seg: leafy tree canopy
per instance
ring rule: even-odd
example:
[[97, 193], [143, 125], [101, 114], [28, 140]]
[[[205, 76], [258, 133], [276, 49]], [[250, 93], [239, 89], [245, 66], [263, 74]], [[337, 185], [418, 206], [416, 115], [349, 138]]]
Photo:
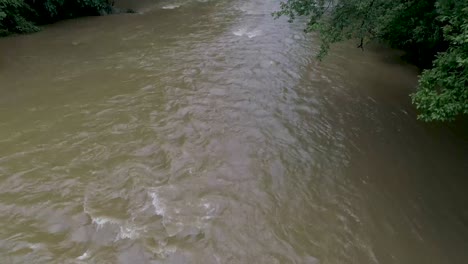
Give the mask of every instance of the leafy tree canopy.
[[108, 0], [0, 0], [0, 36], [16, 33], [28, 33], [37, 31], [39, 29], [37, 25], [49, 23], [64, 19], [80, 16], [91, 15], [99, 15], [101, 12], [106, 11], [110, 8], [110, 4]]

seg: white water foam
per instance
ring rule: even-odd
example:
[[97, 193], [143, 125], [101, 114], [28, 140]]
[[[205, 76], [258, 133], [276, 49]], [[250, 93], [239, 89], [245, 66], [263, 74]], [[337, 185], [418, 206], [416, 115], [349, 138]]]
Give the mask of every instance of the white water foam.
[[259, 30], [255, 30], [249, 31], [246, 29], [244, 27], [233, 32], [234, 35], [239, 36], [247, 36], [249, 38], [253, 38], [261, 34], [262, 32]]
[[89, 258], [89, 250], [88, 250], [81, 255], [82, 256], [77, 257], [77, 260], [85, 260]]
[[28, 247], [33, 250], [35, 250], [43, 248], [43, 245], [38, 243], [33, 243], [35, 244], [31, 243], [28, 243]]
[[239, 36], [243, 36], [245, 34], [246, 30], [247, 29], [242, 29], [244, 28], [237, 30], [233, 32], [234, 35]]
[[98, 230], [102, 228], [104, 225], [108, 223], [113, 224], [119, 224], [120, 221], [116, 219], [105, 217], [91, 217], [92, 221], [92, 223], [96, 224]]
[[99, 230], [104, 227], [104, 225], [108, 224], [112, 224], [116, 226], [118, 226], [119, 230], [118, 234], [116, 236], [115, 241], [123, 239], [129, 239], [133, 240], [137, 239], [140, 235], [140, 233], [146, 231], [146, 227], [140, 227], [130, 223], [121, 223], [123, 222], [116, 219], [105, 217], [94, 217], [93, 219], [92, 217], [92, 222], [97, 226], [96, 229]]
[[155, 210], [156, 214], [160, 216], [164, 216], [166, 211], [166, 207], [165, 206], [161, 201], [157, 193], [155, 192], [151, 192], [150, 195], [152, 198], [152, 204]]
[[175, 9], [180, 7], [180, 5], [165, 5], [167, 6], [163, 6], [162, 9], [169, 10]]
[[141, 230], [142, 231], [146, 231], [146, 228], [144, 227], [139, 227], [132, 225], [126, 225], [124, 226], [120, 226], [120, 230], [117, 236], [116, 240], [125, 239], [129, 239], [133, 240], [137, 239], [140, 235]]
[[177, 251], [177, 247], [174, 245], [168, 245], [167, 241], [165, 240], [158, 240], [158, 244], [157, 246], [150, 249], [153, 253], [163, 259], [167, 258], [173, 254]]

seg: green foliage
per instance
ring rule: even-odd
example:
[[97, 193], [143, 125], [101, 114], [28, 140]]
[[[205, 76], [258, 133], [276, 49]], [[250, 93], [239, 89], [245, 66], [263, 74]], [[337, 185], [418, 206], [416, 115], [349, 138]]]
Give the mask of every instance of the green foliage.
[[382, 27], [380, 31], [379, 39], [384, 40], [393, 47], [407, 51], [407, 59], [415, 63], [424, 68], [431, 67], [435, 55], [439, 52], [447, 49], [447, 44], [443, 39], [442, 25], [437, 18], [438, 14], [435, 8], [436, 0], [414, 0], [410, 1], [400, 1], [400, 3], [394, 5], [390, 12], [384, 12], [385, 19], [381, 20]]
[[437, 4], [437, 8], [440, 15], [437, 19], [444, 23], [443, 32], [446, 41], [450, 43], [447, 50], [438, 54], [437, 58], [434, 61], [433, 67], [424, 71], [420, 78], [418, 91], [412, 95], [413, 102], [421, 113], [419, 117], [423, 120], [428, 121], [452, 121], [457, 117], [461, 115], [468, 115], [468, 5], [462, 1], [454, 0], [450, 1], [446, 1]]
[[392, 46], [406, 51], [410, 60], [425, 69], [421, 75], [417, 92], [411, 96], [413, 101], [420, 113], [419, 118], [426, 121], [451, 121], [462, 115], [468, 115], [468, 0], [345, 0], [287, 0], [281, 4], [281, 10], [273, 14], [275, 17], [286, 16], [293, 20], [298, 16], [306, 16], [310, 19], [305, 31], [319, 31], [321, 38], [321, 48], [319, 58], [327, 53], [331, 44], [345, 40], [358, 40], [358, 47], [364, 48], [365, 43], [371, 40], [385, 41]]
[[29, 7], [21, 0], [0, 0], [0, 36], [7, 35], [13, 33], [28, 33], [33, 32], [39, 29], [30, 21], [24, 18], [32, 13]]
[[107, 11], [111, 8], [108, 0], [0, 0], [0, 36], [16, 33], [28, 33], [37, 31], [39, 29], [37, 25], [54, 22], [63, 19], [89, 15], [98, 15], [103, 11]]

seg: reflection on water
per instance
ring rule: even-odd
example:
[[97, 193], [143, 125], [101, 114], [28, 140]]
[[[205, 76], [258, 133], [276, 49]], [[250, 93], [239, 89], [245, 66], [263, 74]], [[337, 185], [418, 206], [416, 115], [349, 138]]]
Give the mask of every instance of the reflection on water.
[[416, 69], [390, 61], [393, 55], [387, 51], [361, 51], [347, 45], [340, 46], [321, 64], [314, 59], [316, 47], [313, 35], [303, 35], [303, 23], [289, 24], [284, 20], [273, 20], [270, 14], [279, 7], [277, 1], [244, 0], [234, 1], [148, 1], [120, 1], [119, 5], [135, 9], [137, 13], [69, 20], [52, 25], [37, 34], [0, 39], [0, 140], [0, 258], [9, 263], [465, 263], [468, 259], [467, 195], [464, 190], [467, 185], [468, 145], [444, 129], [417, 122], [408, 97], [416, 83]]

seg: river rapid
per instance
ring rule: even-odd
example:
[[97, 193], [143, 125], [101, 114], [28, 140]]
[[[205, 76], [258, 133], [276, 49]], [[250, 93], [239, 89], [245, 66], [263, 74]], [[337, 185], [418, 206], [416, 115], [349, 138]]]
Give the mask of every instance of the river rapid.
[[363, 52], [350, 43], [337, 45], [322, 63], [315, 59], [319, 43], [315, 34], [303, 34], [304, 21], [273, 20], [271, 13], [279, 8], [279, 1], [246, 0], [121, 1], [116, 5], [134, 9], [137, 13], [75, 19], [47, 26], [39, 33], [0, 39], [0, 263], [246, 263], [367, 264], [468, 263], [468, 142], [446, 127], [418, 122], [409, 96], [417, 84], [417, 69], [399, 61], [397, 52], [375, 47]]

